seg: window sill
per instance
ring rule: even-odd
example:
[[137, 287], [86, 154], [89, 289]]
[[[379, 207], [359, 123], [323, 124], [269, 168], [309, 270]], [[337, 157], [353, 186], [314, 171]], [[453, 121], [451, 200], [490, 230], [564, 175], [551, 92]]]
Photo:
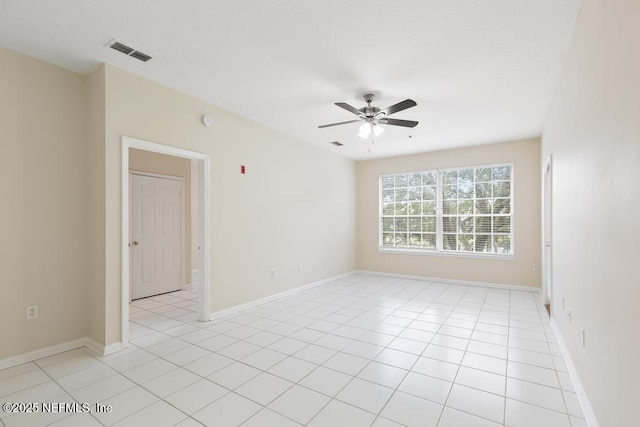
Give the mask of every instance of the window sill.
[[515, 260], [517, 257], [513, 254], [498, 254], [476, 253], [453, 252], [437, 251], [431, 251], [403, 248], [379, 248], [378, 253], [400, 254], [430, 256], [441, 256], [448, 257], [469, 258], [482, 259], [505, 260]]

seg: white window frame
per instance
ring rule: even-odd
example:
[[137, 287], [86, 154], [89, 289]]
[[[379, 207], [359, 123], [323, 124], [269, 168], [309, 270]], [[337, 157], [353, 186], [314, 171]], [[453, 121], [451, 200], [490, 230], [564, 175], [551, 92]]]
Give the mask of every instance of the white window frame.
[[[379, 176], [378, 206], [379, 210], [378, 215], [379, 227], [378, 232], [380, 253], [402, 253], [418, 255], [443, 256], [450, 256], [468, 258], [484, 258], [515, 259], [515, 241], [514, 236], [515, 212], [514, 208], [515, 204], [514, 163], [502, 163], [488, 164], [460, 167], [384, 174]], [[463, 170], [501, 167], [509, 166], [511, 171], [510, 180], [510, 231], [509, 235], [510, 239], [510, 252], [506, 253], [488, 252], [457, 251], [443, 249], [444, 236], [443, 223], [443, 198], [444, 184], [443, 176], [445, 172]], [[433, 172], [437, 173], [436, 192], [436, 249], [401, 247], [395, 247], [383, 246], [383, 186], [382, 182], [384, 177], [403, 175], [420, 174]]]

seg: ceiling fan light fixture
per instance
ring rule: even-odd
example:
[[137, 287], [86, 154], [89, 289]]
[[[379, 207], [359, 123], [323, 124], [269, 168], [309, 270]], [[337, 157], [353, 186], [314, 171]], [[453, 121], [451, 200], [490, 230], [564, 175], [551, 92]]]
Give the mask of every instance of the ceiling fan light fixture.
[[370, 124], [371, 123], [365, 122], [360, 126], [359, 130], [358, 137], [364, 139], [368, 139], [372, 132], [372, 128]]
[[362, 139], [368, 139], [373, 134], [376, 138], [384, 132], [384, 128], [378, 124], [370, 121], [365, 121], [359, 128], [358, 137]]
[[319, 125], [318, 128], [325, 128], [357, 122], [362, 122], [359, 128], [358, 137], [362, 139], [376, 138], [382, 134], [386, 129], [379, 124], [412, 128], [419, 124], [417, 121], [388, 118], [388, 116], [415, 106], [418, 104], [409, 98], [383, 109], [371, 105], [374, 98], [374, 94], [367, 94], [363, 96], [368, 105], [358, 109], [344, 102], [336, 102], [335, 105], [357, 116], [357, 119], [323, 125]]

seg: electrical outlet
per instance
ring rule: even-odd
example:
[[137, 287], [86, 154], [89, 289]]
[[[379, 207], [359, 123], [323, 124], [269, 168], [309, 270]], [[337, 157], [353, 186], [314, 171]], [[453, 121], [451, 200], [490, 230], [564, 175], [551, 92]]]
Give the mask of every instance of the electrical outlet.
[[562, 296], [562, 309], [564, 312], [565, 308], [565, 298], [566, 297]]
[[30, 320], [37, 319], [39, 315], [39, 309], [38, 305], [32, 305], [34, 306], [30, 306], [26, 307], [26, 320]]
[[538, 264], [532, 264], [532, 271], [538, 271], [539, 269], [539, 268]]
[[275, 275], [275, 271], [276, 270], [272, 269], [270, 271], [270, 276], [272, 279]]
[[301, 272], [302, 270], [302, 265], [298, 264], [297, 269], [298, 272]]
[[581, 329], [582, 339], [582, 343], [583, 349], [586, 345], [585, 330], [583, 329]]
[[567, 315], [571, 324], [572, 321], [572, 312], [570, 307], [567, 311]]

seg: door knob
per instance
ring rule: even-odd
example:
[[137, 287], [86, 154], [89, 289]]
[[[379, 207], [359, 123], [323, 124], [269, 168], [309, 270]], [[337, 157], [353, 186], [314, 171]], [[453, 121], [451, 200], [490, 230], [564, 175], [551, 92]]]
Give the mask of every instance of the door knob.
[[131, 243], [135, 246], [139, 245], [139, 242], [138, 241], [134, 241]]

